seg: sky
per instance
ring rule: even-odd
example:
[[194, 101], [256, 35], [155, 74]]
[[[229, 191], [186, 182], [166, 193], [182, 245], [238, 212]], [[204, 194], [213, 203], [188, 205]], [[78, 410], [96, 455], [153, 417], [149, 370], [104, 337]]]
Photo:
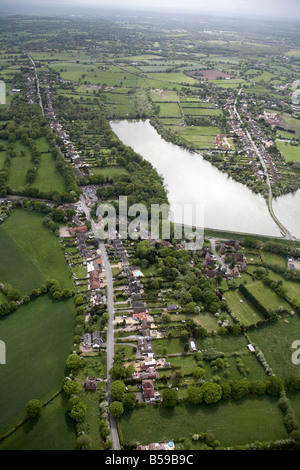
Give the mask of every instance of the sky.
[[152, 11], [155, 10], [164, 10], [175, 11], [185, 13], [193, 13], [193, 12], [217, 14], [254, 16], [272, 18], [271, 17], [300, 19], [300, 0], [183, 0], [83, 0], [64, 0], [60, 2], [56, 0], [0, 0], [0, 10], [2, 4], [3, 10], [8, 4], [11, 11], [14, 7], [17, 11], [24, 13], [24, 9], [28, 8], [32, 5], [37, 5], [40, 11], [42, 7], [57, 10], [59, 3], [65, 9], [71, 6], [75, 7], [83, 7], [88, 11], [92, 7], [118, 7]]

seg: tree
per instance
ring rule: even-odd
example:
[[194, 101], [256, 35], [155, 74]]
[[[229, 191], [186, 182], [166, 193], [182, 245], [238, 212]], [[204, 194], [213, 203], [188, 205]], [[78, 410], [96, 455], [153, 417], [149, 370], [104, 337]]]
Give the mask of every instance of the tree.
[[77, 394], [79, 391], [79, 387], [78, 383], [72, 380], [67, 379], [64, 384], [63, 387], [64, 392], [68, 395]]
[[280, 377], [272, 376], [268, 378], [266, 382], [266, 389], [269, 394], [273, 396], [279, 396], [280, 393], [283, 387], [283, 383]]
[[173, 407], [175, 406], [177, 402], [178, 394], [176, 390], [174, 389], [164, 389], [162, 393], [162, 401], [163, 405], [169, 407]]
[[236, 399], [240, 399], [242, 398], [249, 393], [249, 382], [245, 380], [235, 380], [230, 383], [231, 390], [231, 394], [232, 398]]
[[13, 301], [17, 301], [21, 300], [22, 296], [22, 293], [17, 289], [10, 289], [7, 295], [8, 299]]
[[122, 403], [118, 401], [114, 401], [109, 407], [110, 412], [113, 417], [117, 419], [124, 413], [124, 408]]
[[76, 354], [70, 354], [67, 359], [66, 364], [67, 368], [72, 369], [77, 369], [81, 367], [82, 363], [80, 356], [79, 356]]
[[203, 397], [202, 391], [202, 387], [192, 386], [191, 386], [187, 388], [188, 401], [191, 403], [195, 404], [199, 404], [202, 403]]
[[122, 402], [125, 397], [125, 389], [126, 391], [125, 384], [120, 380], [116, 380], [118, 381], [114, 381], [111, 385], [111, 396], [113, 400], [116, 400]]
[[91, 441], [89, 437], [85, 433], [77, 438], [77, 444], [80, 446], [81, 450], [90, 450], [91, 448]]
[[251, 381], [250, 388], [251, 393], [256, 394], [261, 394], [265, 393], [266, 388], [266, 384], [265, 381], [261, 380], [257, 380], [252, 382]]
[[205, 376], [205, 371], [204, 369], [200, 367], [196, 367], [193, 371], [192, 373], [193, 377], [195, 377], [197, 379], [204, 378]]
[[40, 414], [42, 410], [42, 403], [37, 399], [33, 399], [29, 401], [28, 402], [25, 409], [26, 414], [28, 418], [33, 418], [39, 415], [41, 415]]
[[72, 407], [69, 413], [69, 416], [73, 419], [77, 421], [81, 421], [85, 415], [86, 414], [86, 410], [87, 408], [84, 402], [80, 399]]
[[136, 402], [136, 398], [134, 393], [127, 393], [124, 398], [123, 401], [123, 406], [125, 411], [129, 411], [134, 409]]
[[219, 384], [210, 382], [205, 382], [202, 386], [202, 391], [203, 399], [205, 403], [210, 404], [218, 402], [222, 397], [222, 388]]

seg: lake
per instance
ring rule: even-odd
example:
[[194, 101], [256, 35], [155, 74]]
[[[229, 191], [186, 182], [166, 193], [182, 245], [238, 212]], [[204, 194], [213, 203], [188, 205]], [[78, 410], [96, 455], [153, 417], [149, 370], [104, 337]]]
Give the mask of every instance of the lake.
[[[199, 154], [190, 152], [164, 140], [153, 127], [148, 120], [132, 121], [124, 120], [110, 123], [113, 131], [125, 145], [132, 147], [134, 151], [151, 163], [164, 180], [167, 191], [171, 210], [177, 204], [203, 205], [205, 228], [270, 236], [281, 237], [279, 229], [269, 214], [266, 203], [263, 197], [252, 192], [245, 186], [235, 181], [206, 161]], [[300, 191], [293, 195], [289, 195], [279, 198], [273, 205], [274, 211], [280, 220], [296, 237], [300, 239]]]

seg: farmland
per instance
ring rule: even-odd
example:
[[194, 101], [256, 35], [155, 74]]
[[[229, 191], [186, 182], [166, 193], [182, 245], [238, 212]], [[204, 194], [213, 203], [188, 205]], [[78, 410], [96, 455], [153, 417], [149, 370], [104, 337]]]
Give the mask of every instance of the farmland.
[[[1, 368], [0, 372], [3, 385], [1, 396], [1, 408], [2, 412], [1, 427], [1, 435], [23, 419], [26, 402], [34, 397], [44, 401], [60, 390], [65, 368], [64, 364], [71, 345], [72, 337], [72, 327], [74, 320], [74, 312], [72, 302], [68, 301], [57, 302], [52, 300], [46, 295], [32, 301], [28, 305], [20, 307], [17, 311], [5, 318], [1, 318], [1, 338], [6, 342], [8, 361], [6, 366]], [[22, 383], [22, 394], [16, 384], [16, 383]]]
[[[298, 448], [299, 365], [292, 363], [292, 344], [299, 335], [299, 270], [288, 268], [288, 259], [298, 261], [299, 241], [218, 232], [206, 237], [200, 250], [188, 250], [187, 239], [161, 239], [107, 240], [99, 245], [91, 221], [98, 222], [98, 203], [109, 202], [116, 209], [118, 199], [126, 195], [131, 205], [142, 203], [146, 206], [168, 203], [168, 189], [155, 167], [119, 140], [109, 124], [115, 120], [148, 120], [165, 140], [190, 150], [254, 192], [268, 197], [270, 188], [276, 197], [299, 189], [299, 110], [291, 104], [291, 86], [300, 69], [297, 51], [298, 28], [280, 23], [280, 33], [275, 33], [271, 22], [253, 24], [244, 30], [229, 18], [216, 23], [208, 18], [201, 25], [196, 18], [143, 17], [107, 17], [42, 18], [22, 17], [0, 22], [5, 34], [0, 39], [0, 77], [7, 82], [7, 104], [0, 107], [0, 247], [0, 273], [1, 339], [6, 343], [7, 363], [0, 370], [3, 388], [0, 400], [1, 417], [0, 449], [53, 449], [132, 450], [140, 444], [173, 440], [177, 450], [256, 448]], [[34, 397], [44, 404], [39, 418], [24, 421], [26, 403]], [[266, 161], [271, 183], [269, 189], [258, 157], [246, 138], [246, 129], [253, 137]], [[114, 417], [119, 436], [110, 427]]]
[[[5, 250], [1, 259], [1, 270], [0, 277], [2, 282], [10, 283], [14, 288], [18, 288], [25, 294], [29, 293], [33, 288], [38, 288], [45, 279], [56, 279], [60, 282], [62, 286], [69, 288], [73, 286], [70, 274], [67, 268], [64, 257], [56, 237], [47, 230], [42, 224], [42, 217], [38, 214], [22, 210], [18, 210], [13, 212], [6, 222], [0, 226], [1, 245]], [[39, 249], [35, 250], [38, 245]]]

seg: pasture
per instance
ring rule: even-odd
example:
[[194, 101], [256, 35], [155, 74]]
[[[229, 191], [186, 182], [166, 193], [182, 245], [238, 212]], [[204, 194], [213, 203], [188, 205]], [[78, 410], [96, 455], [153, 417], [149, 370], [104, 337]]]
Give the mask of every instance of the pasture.
[[34, 288], [39, 288], [42, 282], [46, 279], [57, 279], [63, 288], [74, 288], [73, 282], [57, 237], [52, 233], [42, 224], [43, 216], [39, 214], [20, 209], [12, 212], [10, 216], [0, 227], [0, 237], [1, 245], [4, 249], [1, 256], [0, 273], [0, 281], [10, 283], [14, 288], [18, 288], [25, 294], [30, 292]]
[[61, 388], [62, 381], [65, 375], [65, 363], [72, 344], [73, 334], [74, 313], [73, 300], [55, 301], [48, 295], [44, 294], [5, 317], [1, 318], [1, 339], [6, 343], [6, 364], [0, 368], [0, 379], [2, 384], [0, 401], [1, 417], [0, 434], [7, 432], [13, 425], [23, 419], [25, 406], [28, 400], [35, 398], [44, 401]]

